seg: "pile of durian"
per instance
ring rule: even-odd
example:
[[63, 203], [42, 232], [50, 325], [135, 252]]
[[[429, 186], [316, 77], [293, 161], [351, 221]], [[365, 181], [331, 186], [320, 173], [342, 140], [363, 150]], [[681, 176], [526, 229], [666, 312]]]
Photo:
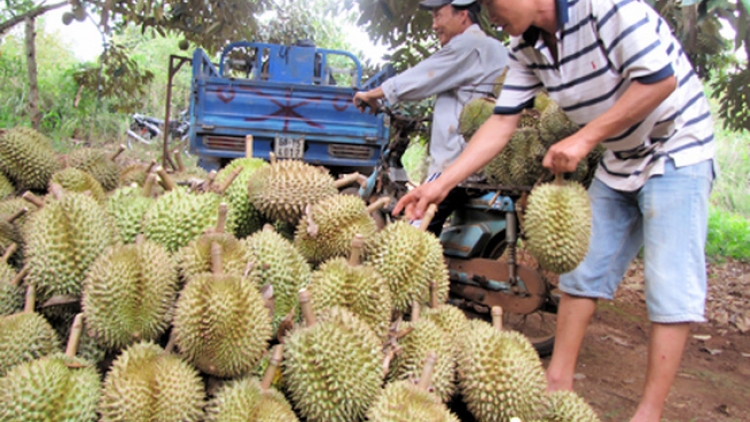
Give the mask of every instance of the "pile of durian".
[[480, 320], [469, 320], [447, 301], [449, 283], [440, 243], [432, 234], [400, 221], [379, 229], [370, 215], [383, 201], [369, 206], [358, 197], [339, 194], [339, 188], [357, 178], [334, 179], [327, 171], [296, 161], [264, 161], [253, 158], [237, 159], [216, 174], [177, 174], [145, 165], [119, 166], [117, 157], [92, 148], [79, 148], [64, 157], [55, 154], [48, 139], [31, 129], [17, 128], [0, 132], [0, 249], [0, 421], [9, 421], [366, 421], [459, 421], [447, 403], [461, 399], [477, 421], [593, 421], [599, 419], [584, 400], [572, 393], [547, 395], [542, 364], [526, 337], [501, 329], [497, 312], [494, 326]]
[[[531, 187], [540, 182], [551, 180], [553, 176], [542, 167], [542, 160], [550, 146], [576, 132], [579, 128], [552, 99], [544, 93], [539, 93], [535, 99], [533, 109], [523, 110], [517, 129], [502, 152], [482, 169], [482, 173], [488, 184], [504, 187], [509, 190], [519, 187]], [[468, 141], [470, 137], [492, 114], [494, 101], [481, 97], [467, 103], [462, 110], [459, 122], [459, 130]], [[596, 168], [604, 153], [604, 147], [598, 146], [581, 162], [573, 173], [566, 175], [566, 179], [579, 182], [587, 188], [593, 179]]]

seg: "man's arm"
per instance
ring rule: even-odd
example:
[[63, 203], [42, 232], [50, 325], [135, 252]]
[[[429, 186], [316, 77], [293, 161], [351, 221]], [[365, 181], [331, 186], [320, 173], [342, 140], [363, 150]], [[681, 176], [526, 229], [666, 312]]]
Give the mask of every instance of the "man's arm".
[[551, 146], [543, 160], [543, 166], [550, 169], [554, 173], [574, 172], [578, 164], [594, 147], [603, 141], [620, 133], [648, 117], [676, 88], [676, 79], [673, 75], [654, 83], [646, 84], [634, 81], [619, 100], [607, 111], [587, 124], [580, 130], [574, 134]]
[[393, 215], [398, 215], [404, 208], [409, 219], [417, 219], [422, 218], [426, 209], [429, 204], [441, 202], [451, 189], [486, 165], [492, 159], [502, 151], [515, 131], [520, 115], [493, 115], [482, 125], [468, 143], [466, 148], [456, 160], [434, 181], [419, 186], [400, 199], [393, 211]]
[[354, 105], [362, 112], [369, 106], [371, 114], [375, 114], [379, 108], [379, 104], [378, 100], [384, 97], [384, 92], [382, 87], [377, 87], [368, 91], [360, 92], [355, 93], [353, 100]]

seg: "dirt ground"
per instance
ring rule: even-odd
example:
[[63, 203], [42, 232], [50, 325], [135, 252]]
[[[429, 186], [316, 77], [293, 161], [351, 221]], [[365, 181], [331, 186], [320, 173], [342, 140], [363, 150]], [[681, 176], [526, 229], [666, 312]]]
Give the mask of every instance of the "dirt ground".
[[[750, 421], [750, 317], [750, 265], [734, 262], [709, 265], [709, 293], [707, 312], [710, 322], [693, 326], [677, 378], [668, 397], [662, 421]], [[604, 421], [628, 421], [637, 406], [644, 381], [649, 326], [642, 289], [642, 265], [636, 261], [630, 268], [614, 301], [600, 301], [595, 315], [586, 335], [578, 362], [575, 390], [588, 401]]]

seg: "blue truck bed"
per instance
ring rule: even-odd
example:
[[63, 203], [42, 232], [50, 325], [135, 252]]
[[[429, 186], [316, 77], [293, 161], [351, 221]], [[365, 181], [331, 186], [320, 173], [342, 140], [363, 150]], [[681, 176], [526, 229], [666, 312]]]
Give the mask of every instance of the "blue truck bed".
[[[319, 49], [311, 46], [289, 46], [242, 41], [231, 44], [223, 50], [218, 70], [203, 50], [197, 48], [193, 57], [193, 76], [190, 108], [191, 118], [190, 148], [199, 158], [199, 165], [208, 170], [217, 169], [233, 158], [246, 156], [246, 135], [252, 135], [252, 156], [268, 159], [271, 151], [281, 158], [296, 158], [315, 165], [325, 166], [335, 173], [354, 171], [369, 173], [377, 163], [388, 141], [389, 123], [387, 116], [362, 113], [351, 103], [355, 91], [377, 86], [393, 72], [390, 66], [363, 85], [361, 64], [355, 56], [343, 51]], [[343, 62], [348, 66], [344, 72], [336, 68]]]

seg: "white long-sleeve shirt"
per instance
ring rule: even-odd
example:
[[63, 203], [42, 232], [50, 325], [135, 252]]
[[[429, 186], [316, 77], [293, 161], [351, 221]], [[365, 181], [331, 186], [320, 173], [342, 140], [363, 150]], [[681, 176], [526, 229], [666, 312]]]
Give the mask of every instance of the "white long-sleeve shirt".
[[455, 36], [438, 51], [415, 66], [385, 81], [382, 85], [386, 100], [392, 105], [402, 101], [417, 101], [436, 95], [429, 149], [431, 160], [428, 174], [441, 172], [457, 158], [466, 146], [466, 142], [458, 131], [458, 119], [463, 106], [473, 98], [492, 94], [495, 79], [502, 74], [508, 63], [508, 51], [498, 40], [486, 35], [477, 24], [473, 24], [461, 34]]

